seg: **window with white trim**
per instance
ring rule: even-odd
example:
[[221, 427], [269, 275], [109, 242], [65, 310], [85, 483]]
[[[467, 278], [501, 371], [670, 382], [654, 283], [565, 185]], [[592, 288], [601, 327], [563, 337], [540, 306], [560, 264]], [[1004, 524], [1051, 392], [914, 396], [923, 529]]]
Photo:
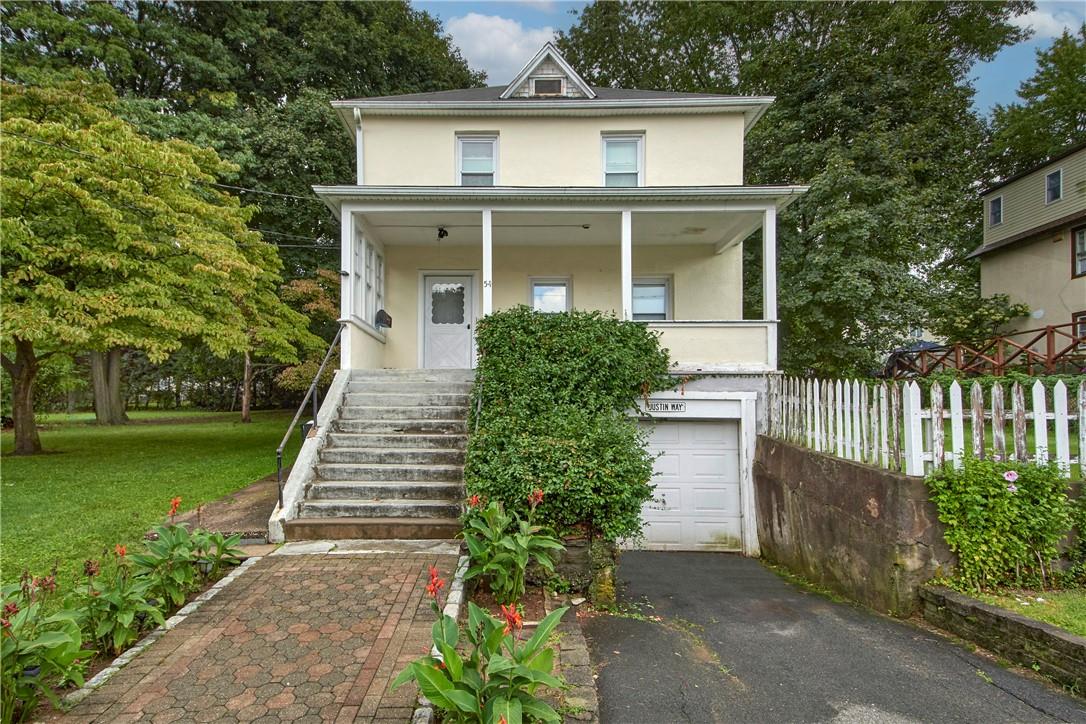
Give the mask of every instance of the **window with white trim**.
[[657, 278], [634, 278], [632, 290], [632, 313], [634, 321], [655, 321], [671, 319], [671, 288], [670, 279], [665, 277]]
[[457, 136], [457, 159], [458, 183], [462, 186], [497, 186], [498, 140], [497, 136], [471, 135]]
[[1062, 198], [1062, 169], [1058, 169], [1046, 175], [1045, 180], [1045, 194], [1046, 204], [1054, 203]]
[[571, 280], [567, 278], [533, 278], [530, 282], [531, 305], [533, 310], [538, 312], [549, 313], [565, 312], [571, 309], [572, 294], [571, 289]]
[[538, 77], [532, 79], [532, 85], [533, 95], [538, 96], [561, 96], [565, 94], [564, 83], [564, 79], [560, 77]]
[[615, 135], [603, 135], [603, 163], [604, 187], [636, 187], [644, 185], [643, 152], [644, 135]]
[[1003, 219], [1003, 196], [997, 196], [997, 197], [990, 199], [988, 203], [989, 219], [989, 226], [992, 227], [1000, 225]]

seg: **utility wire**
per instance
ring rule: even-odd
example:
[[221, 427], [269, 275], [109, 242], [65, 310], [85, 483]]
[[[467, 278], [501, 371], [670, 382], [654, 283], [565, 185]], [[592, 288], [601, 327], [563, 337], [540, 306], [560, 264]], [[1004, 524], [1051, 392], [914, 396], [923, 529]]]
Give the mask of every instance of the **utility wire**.
[[185, 180], [198, 184], [202, 184], [219, 188], [283, 198], [314, 202], [323, 204], [324, 202], [313, 196], [304, 196], [267, 191], [234, 185], [202, 180], [181, 174], [177, 174], [110, 159], [66, 146], [45, 141], [28, 135], [10, 131], [2, 131], [3, 135], [16, 136], [38, 144], [47, 146], [62, 150], [85, 157], [101, 161], [109, 161], [147, 173], [157, 174]]

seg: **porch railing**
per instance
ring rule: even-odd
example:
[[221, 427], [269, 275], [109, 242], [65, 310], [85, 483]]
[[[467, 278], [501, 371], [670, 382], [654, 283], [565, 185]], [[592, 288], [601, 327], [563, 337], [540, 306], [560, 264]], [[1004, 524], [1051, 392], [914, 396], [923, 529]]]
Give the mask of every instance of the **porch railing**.
[[978, 343], [959, 343], [921, 350], [895, 352], [888, 361], [884, 376], [894, 379], [921, 377], [944, 371], [962, 371], [970, 374], [1004, 376], [1008, 370], [1019, 369], [1030, 375], [1041, 374], [1054, 374], [1061, 371], [1078, 373], [1086, 371], [1086, 338], [1074, 322], [1001, 335]]
[[329, 346], [317, 372], [276, 451], [278, 503], [281, 510], [283, 503], [283, 482], [282, 478], [283, 460], [283, 452], [308, 402], [312, 401], [312, 417], [314, 428], [310, 432], [315, 431], [319, 407], [319, 383], [328, 362], [334, 350], [338, 345], [345, 326], [341, 324], [333, 340]]

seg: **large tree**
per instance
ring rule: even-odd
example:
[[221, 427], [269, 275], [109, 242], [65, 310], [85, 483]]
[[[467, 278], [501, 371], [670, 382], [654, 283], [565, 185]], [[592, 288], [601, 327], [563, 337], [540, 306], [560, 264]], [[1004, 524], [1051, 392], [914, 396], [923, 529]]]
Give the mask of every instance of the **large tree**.
[[992, 145], [994, 170], [997, 175], [1005, 176], [1036, 165], [1068, 146], [1086, 141], [1086, 23], [1075, 34], [1066, 31], [1046, 49], [1037, 50], [1037, 72], [1019, 86], [1018, 95], [1023, 101], [994, 107], [992, 121]]
[[141, 349], [154, 361], [162, 361], [187, 338], [201, 338], [216, 355], [252, 348], [245, 307], [235, 302], [260, 291], [262, 276], [275, 269], [275, 250], [245, 226], [253, 211], [215, 185], [217, 176], [229, 167], [212, 151], [179, 141], [160, 142], [149, 139], [107, 110], [115, 98], [109, 86], [78, 78], [34, 85], [3, 83], [4, 117], [0, 136], [3, 246], [0, 255], [3, 334], [15, 354], [3, 356], [3, 365], [12, 377], [17, 453], [35, 453], [41, 449], [34, 420], [33, 385], [43, 357], [61, 350], [91, 349], [111, 356], [119, 349]]
[[[930, 272], [979, 242], [975, 185], [982, 169], [983, 126], [971, 109], [970, 67], [1023, 35], [1008, 22], [1029, 3], [622, 3], [594, 3], [559, 42], [570, 61], [596, 83], [672, 90], [776, 96], [776, 102], [747, 137], [746, 183], [807, 183], [812, 188], [782, 215], [778, 234], [782, 367], [795, 372], [813, 370], [824, 374], [866, 372], [877, 367], [879, 355], [891, 349], [931, 313]], [[757, 290], [760, 261], [753, 245], [745, 264], [748, 290]], [[751, 313], [760, 314], [760, 297], [751, 297]]]

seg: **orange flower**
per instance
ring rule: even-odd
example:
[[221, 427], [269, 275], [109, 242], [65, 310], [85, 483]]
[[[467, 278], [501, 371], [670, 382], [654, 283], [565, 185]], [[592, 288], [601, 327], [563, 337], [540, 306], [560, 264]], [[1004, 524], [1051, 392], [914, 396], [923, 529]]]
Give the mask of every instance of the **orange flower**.
[[429, 582], [427, 585], [427, 591], [430, 596], [436, 599], [439, 591], [445, 586], [445, 582], [439, 577], [438, 569], [434, 566], [430, 565], [429, 567]]
[[533, 510], [542, 502], [544, 495], [543, 491], [537, 487], [530, 495], [528, 500], [530, 506]]
[[115, 547], [115, 552], [119, 557], [124, 558], [127, 551], [126, 546], [118, 544]]
[[473, 508], [477, 507], [481, 504], [481, 500], [480, 495], [474, 494], [468, 499], [469, 506]]
[[512, 604], [508, 606], [504, 605], [500, 606], [502, 616], [506, 622], [504, 634], [508, 634], [515, 630], [520, 630], [522, 626], [522, 615], [517, 611], [516, 604]]
[[181, 496], [178, 496], [171, 499], [171, 506], [169, 511], [169, 515], [172, 519], [176, 515], [177, 511], [182, 500]]

